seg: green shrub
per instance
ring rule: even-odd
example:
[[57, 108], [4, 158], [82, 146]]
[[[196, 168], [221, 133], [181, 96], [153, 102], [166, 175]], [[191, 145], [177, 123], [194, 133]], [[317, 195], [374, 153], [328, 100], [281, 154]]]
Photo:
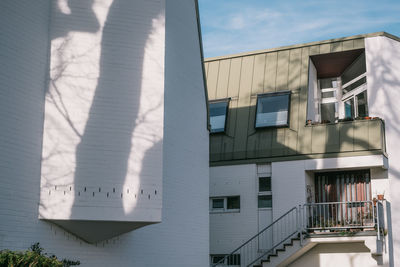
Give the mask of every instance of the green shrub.
[[3, 267], [37, 267], [67, 267], [75, 265], [80, 265], [80, 261], [74, 261], [66, 259], [60, 260], [54, 255], [48, 255], [47, 253], [43, 253], [43, 248], [40, 247], [39, 243], [36, 243], [31, 246], [29, 250], [23, 252], [17, 251], [4, 250], [0, 251], [0, 266]]

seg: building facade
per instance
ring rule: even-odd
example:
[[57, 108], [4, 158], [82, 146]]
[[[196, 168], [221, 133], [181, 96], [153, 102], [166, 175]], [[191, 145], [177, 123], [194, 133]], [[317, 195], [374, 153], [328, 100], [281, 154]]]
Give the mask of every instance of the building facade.
[[396, 147], [399, 136], [396, 114], [400, 82], [400, 38], [382, 32], [233, 55], [206, 59], [205, 65], [210, 106], [210, 246], [211, 264], [219, 265], [308, 266], [393, 266], [399, 262], [398, 239], [394, 233], [399, 220], [397, 187], [400, 177], [396, 163], [400, 160]]
[[0, 2], [0, 85], [1, 142], [0, 163], [0, 249], [25, 250], [38, 241], [48, 254], [79, 261], [84, 266], [208, 266], [208, 197], [209, 184], [207, 110], [198, 19], [197, 2], [184, 0], [169, 1], [147, 0], [139, 1], [119, 0], [49, 1], [7, 1]]

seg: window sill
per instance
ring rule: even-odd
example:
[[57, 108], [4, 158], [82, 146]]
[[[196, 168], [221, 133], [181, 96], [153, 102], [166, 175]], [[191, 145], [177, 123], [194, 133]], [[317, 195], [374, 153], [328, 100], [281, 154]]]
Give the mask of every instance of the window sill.
[[240, 213], [240, 209], [236, 209], [232, 210], [212, 210], [211, 209], [210, 214], [220, 214], [235, 213]]

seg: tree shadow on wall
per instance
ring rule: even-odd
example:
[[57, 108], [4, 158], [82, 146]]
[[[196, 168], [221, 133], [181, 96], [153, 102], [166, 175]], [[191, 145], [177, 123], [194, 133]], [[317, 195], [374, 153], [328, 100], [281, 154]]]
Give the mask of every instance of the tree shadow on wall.
[[[53, 90], [47, 92], [47, 96], [69, 126], [80, 140], [76, 148], [74, 177], [73, 184], [75, 195], [74, 201], [72, 205], [70, 218], [74, 219], [78, 218], [82, 219], [91, 218], [91, 215], [85, 214], [78, 208], [84, 205], [80, 199], [102, 196], [101, 201], [109, 201], [105, 205], [109, 208], [122, 209], [119, 214], [123, 215], [123, 198], [124, 194], [136, 197], [141, 185], [137, 184], [134, 188], [124, 188], [128, 173], [129, 161], [133, 149], [132, 136], [138, 126], [145, 120], [146, 114], [139, 116], [139, 111], [143, 78], [144, 59], [146, 47], [152, 41], [148, 39], [154, 30], [153, 23], [163, 12], [159, 3], [150, 3], [145, 1], [117, 0], [112, 1], [102, 32], [100, 47], [101, 51], [99, 65], [99, 74], [93, 100], [87, 102], [90, 107], [84, 130], [80, 132], [74, 120], [70, 115], [73, 111], [69, 106], [64, 104], [62, 91], [57, 89], [57, 80], [67, 76], [67, 69], [74, 61], [65, 60], [64, 53], [68, 52], [69, 33], [74, 32], [97, 32], [100, 27], [93, 9], [93, 0], [82, 1], [68, 0], [69, 14], [65, 14], [55, 5], [57, 25], [61, 25], [51, 35], [52, 39], [64, 37], [60, 47], [53, 52], [52, 56], [59, 57], [59, 63], [56, 67], [56, 75], [50, 79], [50, 84]], [[160, 141], [149, 135], [142, 134], [136, 138], [148, 143], [151, 142], [153, 147]], [[147, 169], [147, 173], [145, 169], [136, 175], [146, 178], [146, 174], [152, 172]], [[70, 225], [54, 221], [66, 229], [71, 229]], [[155, 110], [162, 103], [153, 103]], [[149, 153], [153, 154], [153, 149], [149, 148], [145, 156]], [[109, 222], [119, 219], [109, 217]], [[101, 188], [100, 185], [107, 185], [107, 188]], [[150, 10], [142, 15], [143, 10]], [[105, 218], [103, 213], [100, 217]], [[81, 56], [86, 56], [84, 52]], [[148, 113], [154, 111], [150, 109]], [[135, 164], [145, 164], [140, 162]]]

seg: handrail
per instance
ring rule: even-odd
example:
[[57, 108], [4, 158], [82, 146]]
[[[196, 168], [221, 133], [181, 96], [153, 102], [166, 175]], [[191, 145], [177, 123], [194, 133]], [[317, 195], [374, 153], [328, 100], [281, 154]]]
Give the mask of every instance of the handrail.
[[375, 224], [374, 220], [376, 216], [374, 206], [372, 201], [349, 201], [347, 202], [334, 202], [312, 203], [304, 204], [307, 221], [307, 229], [324, 229], [355, 228], [369, 228], [374, 226]]
[[247, 267], [248, 267], [260, 260], [265, 256], [270, 254], [271, 253], [278, 247], [288, 240], [289, 239], [293, 237], [297, 232], [296, 230], [295, 232], [294, 232], [290, 234], [284, 239], [277, 244], [269, 250], [268, 251], [264, 253], [253, 261], [246, 266]]
[[293, 207], [288, 211], [275, 220], [270, 224], [264, 228], [258, 233], [253, 236], [237, 248], [227, 255], [222, 259], [216, 263], [211, 266], [214, 267], [215, 267], [221, 264], [222, 264], [231, 257], [237, 252], [239, 251], [248, 244], [252, 241], [259, 237], [259, 236], [272, 227], [276, 224], [286, 216], [295, 210], [297, 211], [297, 207]]
[[[260, 264], [260, 261], [267, 256], [273, 254], [276, 249], [280, 247], [291, 239], [298, 236], [300, 240], [300, 245], [303, 246], [303, 236], [306, 231], [313, 231], [319, 229], [362, 228], [377, 227], [377, 241], [384, 239], [384, 227], [381, 222], [383, 215], [383, 208], [379, 206], [380, 201], [362, 201], [350, 201], [346, 202], [337, 202], [309, 203], [293, 207], [249, 239], [237, 248], [216, 263], [212, 263], [211, 266], [215, 267], [226, 264], [230, 265], [251, 266], [254, 264]], [[343, 221], [344, 216], [348, 216]]]

